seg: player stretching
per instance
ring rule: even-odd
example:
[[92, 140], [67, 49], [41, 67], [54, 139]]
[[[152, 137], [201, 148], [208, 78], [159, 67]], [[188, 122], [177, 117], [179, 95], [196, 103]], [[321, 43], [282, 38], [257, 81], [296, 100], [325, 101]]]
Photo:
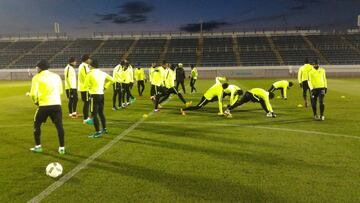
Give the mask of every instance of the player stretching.
[[81, 57], [82, 62], [79, 67], [78, 70], [78, 91], [80, 91], [82, 100], [83, 102], [83, 114], [84, 118], [83, 123], [85, 124], [89, 119], [89, 94], [86, 90], [85, 85], [84, 87], [85, 79], [87, 74], [90, 70], [89, 65], [91, 62], [91, 60], [88, 54], [86, 54]]
[[[121, 63], [114, 67], [113, 72], [113, 77], [114, 81], [113, 88], [113, 105], [112, 110], [118, 110], [118, 108], [119, 107], [120, 109], [122, 106], [122, 90], [121, 79], [122, 65]], [[116, 105], [116, 101], [118, 100], [118, 107]]]
[[191, 76], [190, 81], [191, 93], [192, 93], [197, 91], [195, 85], [198, 75], [198, 72], [195, 66], [192, 63], [191, 68]]
[[298, 75], [298, 81], [300, 85], [300, 86], [303, 90], [303, 92], [304, 106], [306, 107], [308, 106], [307, 99], [307, 91], [309, 90], [308, 83], [308, 78], [309, 70], [310, 72], [313, 68], [313, 66], [309, 64], [309, 62], [308, 58], [305, 58], [305, 64], [299, 68]]
[[175, 65], [171, 65], [171, 67], [167, 66], [166, 72], [165, 83], [166, 92], [164, 96], [160, 98], [159, 104], [160, 104], [166, 100], [168, 99], [171, 94], [176, 94], [179, 98], [186, 106], [190, 106], [192, 102], [186, 102], [186, 101], [182, 95], [182, 94], [177, 91], [175, 87]]
[[61, 98], [60, 96], [63, 92], [62, 86], [62, 82], [60, 76], [49, 71], [48, 72], [49, 64], [46, 60], [41, 60], [36, 66], [36, 70], [38, 73], [32, 79], [30, 94], [31, 98], [35, 105], [39, 106], [35, 114], [34, 119], [34, 131], [35, 147], [29, 149], [34, 152], [39, 153], [43, 152], [41, 144], [41, 125], [46, 122], [47, 118], [49, 117], [55, 125], [58, 134], [59, 144], [59, 148], [58, 150], [59, 154], [65, 154], [64, 137], [64, 132], [62, 120]]
[[196, 110], [201, 108], [210, 102], [213, 102], [218, 101], [219, 109], [218, 115], [224, 115], [223, 110], [222, 102], [223, 98], [223, 90], [229, 87], [228, 83], [224, 82], [227, 80], [224, 78], [217, 77], [216, 79], [216, 83], [205, 92], [205, 93], [198, 104], [195, 106], [191, 106], [180, 110], [183, 116], [184, 115], [186, 114], [186, 111]]
[[228, 88], [224, 89], [224, 92], [223, 97], [230, 96], [229, 102], [230, 102], [229, 106], [231, 106], [239, 99], [239, 95], [240, 97], [243, 93], [243, 89], [242, 91], [241, 88], [235, 85], [229, 85]]
[[246, 103], [250, 101], [258, 103], [260, 103], [262, 107], [267, 114], [265, 115], [268, 117], [276, 117], [276, 115], [273, 111], [272, 107], [269, 100], [274, 98], [274, 93], [272, 92], [267, 92], [266, 90], [259, 88], [253, 88], [245, 93], [241, 99], [240, 99], [231, 106], [225, 111], [225, 114], [231, 117], [231, 110]]
[[291, 89], [289, 88], [293, 86], [293, 83], [286, 80], [280, 80], [282, 81], [278, 81], [274, 83], [273, 84], [268, 91], [270, 92], [274, 92], [275, 90], [279, 90], [281, 91], [281, 95], [284, 100], [287, 100], [287, 89]]
[[[324, 113], [325, 108], [324, 101], [325, 94], [327, 93], [327, 81], [325, 71], [321, 66], [320, 68], [317, 61], [315, 61], [314, 68], [314, 69], [309, 72], [309, 80], [308, 80], [310, 91], [311, 89], [311, 96], [312, 108], [315, 120], [325, 120]], [[320, 114], [320, 118], [317, 114], [317, 99], [319, 98]]]
[[64, 79], [66, 95], [69, 101], [68, 100], [68, 104], [69, 116], [72, 118], [77, 118], [77, 116], [78, 116], [76, 111], [78, 99], [77, 89], [76, 82], [76, 73], [74, 68], [76, 65], [76, 61], [74, 57], [71, 57], [67, 66], [65, 67], [64, 72]]
[[138, 67], [136, 67], [134, 75], [135, 75], [135, 79], [137, 82], [137, 87], [139, 96], [142, 96], [143, 92], [145, 88], [145, 82], [146, 78], [145, 75], [143, 67], [142, 69], [138, 64]]
[[[95, 129], [95, 133], [88, 136], [91, 138], [98, 138], [103, 134], [107, 133], [106, 125], [106, 121], [104, 113], [104, 90], [108, 88], [114, 81], [112, 77], [106, 73], [98, 69], [99, 65], [96, 59], [94, 59], [91, 64], [92, 69], [86, 77], [85, 84], [85, 88], [89, 91], [91, 100], [90, 103], [91, 119], [86, 123], [90, 124], [94, 124]], [[101, 121], [102, 129], [100, 130], [99, 126], [99, 122], [98, 115]]]

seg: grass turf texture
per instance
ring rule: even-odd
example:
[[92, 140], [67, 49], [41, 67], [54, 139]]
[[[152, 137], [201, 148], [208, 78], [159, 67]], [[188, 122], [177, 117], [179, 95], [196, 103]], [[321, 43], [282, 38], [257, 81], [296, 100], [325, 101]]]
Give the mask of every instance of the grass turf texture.
[[[47, 202], [199, 202], [260, 201], [339, 202], [360, 202], [360, 136], [359, 132], [360, 110], [358, 105], [360, 98], [360, 79], [329, 79], [329, 92], [326, 96], [326, 118], [325, 122], [313, 121], [311, 108], [298, 108], [297, 104], [302, 104], [301, 93], [296, 83], [289, 92], [287, 101], [276, 99], [271, 101], [278, 118], [266, 118], [259, 104], [246, 104], [233, 112], [233, 119], [228, 119], [217, 116], [217, 103], [210, 104], [200, 111], [188, 112], [186, 116], [181, 116], [179, 110], [182, 105], [175, 95], [160, 112], [150, 115], [146, 120], [88, 166], [43, 200]], [[153, 107], [148, 98], [149, 87], [145, 88], [146, 94], [125, 110], [111, 111], [112, 90], [106, 91], [106, 114], [110, 134], [99, 139], [90, 139], [86, 136], [92, 132], [94, 127], [81, 124], [82, 119], [68, 119], [65, 94], [63, 98], [63, 111], [67, 153], [64, 157], [57, 154], [58, 143], [56, 131], [50, 120], [42, 127], [42, 144], [45, 151], [41, 154], [33, 154], [28, 149], [33, 146], [32, 119], [36, 108], [25, 94], [29, 89], [31, 82], [3, 81], [0, 84], [0, 124], [0, 157], [1, 161], [0, 174], [0, 202], [24, 202], [37, 195], [56, 180], [45, 175], [45, 168], [48, 163], [57, 161], [62, 164], [66, 173], [107, 143], [151, 111]], [[268, 89], [274, 80], [237, 80], [231, 82], [245, 89], [260, 87]], [[184, 94], [186, 99], [193, 101], [194, 105], [198, 102], [204, 91], [215, 82], [204, 80], [197, 82], [198, 94]], [[78, 102], [78, 110], [82, 109], [82, 102]], [[136, 95], [136, 86], [132, 91]], [[312, 133], [307, 131], [313, 131], [322, 133]]]

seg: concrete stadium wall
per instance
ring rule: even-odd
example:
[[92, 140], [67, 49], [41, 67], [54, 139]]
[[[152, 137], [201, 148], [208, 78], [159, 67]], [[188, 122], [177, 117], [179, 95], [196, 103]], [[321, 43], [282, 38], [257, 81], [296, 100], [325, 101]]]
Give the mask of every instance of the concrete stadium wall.
[[[260, 67], [252, 66], [250, 67], [221, 67], [216, 68], [198, 67], [199, 79], [212, 79], [218, 76], [224, 76], [235, 79], [238, 78], [297, 78], [297, 71], [299, 67], [291, 66], [280, 66]], [[327, 77], [360, 77], [360, 65], [329, 65], [327, 66], [322, 66], [326, 69]], [[7, 70], [9, 69], [0, 70], [0, 80], [30, 80], [31, 78], [28, 73], [27, 69], [15, 69]], [[63, 69], [52, 69], [51, 71], [58, 73], [59, 75], [63, 77]], [[112, 68], [103, 68], [104, 71], [112, 75]], [[187, 77], [190, 73], [190, 68], [186, 67], [185, 69]], [[30, 72], [35, 75], [35, 68]], [[146, 73], [149, 71], [146, 69]]]

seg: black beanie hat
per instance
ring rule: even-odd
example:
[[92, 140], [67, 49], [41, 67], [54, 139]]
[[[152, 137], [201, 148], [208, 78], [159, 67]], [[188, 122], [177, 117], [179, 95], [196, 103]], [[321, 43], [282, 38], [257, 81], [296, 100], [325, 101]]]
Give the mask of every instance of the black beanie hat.
[[76, 61], [75, 57], [70, 57], [68, 61], [70, 63], [72, 63]]
[[83, 54], [81, 58], [82, 62], [84, 62], [90, 58], [89, 54], [84, 54], [84, 56]]
[[94, 68], [98, 68], [99, 66], [99, 64], [97, 60], [95, 59], [93, 59], [90, 65]]
[[49, 61], [42, 59], [44, 60], [40, 60], [37, 64], [36, 66], [40, 69], [43, 70], [48, 70], [50, 66], [48, 62]]

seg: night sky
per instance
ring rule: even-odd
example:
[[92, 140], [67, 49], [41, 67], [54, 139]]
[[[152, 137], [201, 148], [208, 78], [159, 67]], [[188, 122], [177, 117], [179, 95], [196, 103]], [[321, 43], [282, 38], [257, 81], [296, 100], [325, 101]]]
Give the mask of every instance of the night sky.
[[119, 32], [142, 31], [173, 31], [196, 32], [199, 28], [198, 23], [202, 20], [204, 31], [226, 31], [267, 27], [305, 27], [316, 26], [329, 28], [349, 28], [357, 25], [357, 17], [360, 13], [360, 0], [183, 0], [179, 1], [163, 0], [146, 0], [140, 1], [130, 0], [126, 1], [120, 0], [0, 0], [0, 34], [15, 33], [53, 32], [53, 22], [60, 22], [61, 30], [73, 36], [89, 36], [94, 32]]

